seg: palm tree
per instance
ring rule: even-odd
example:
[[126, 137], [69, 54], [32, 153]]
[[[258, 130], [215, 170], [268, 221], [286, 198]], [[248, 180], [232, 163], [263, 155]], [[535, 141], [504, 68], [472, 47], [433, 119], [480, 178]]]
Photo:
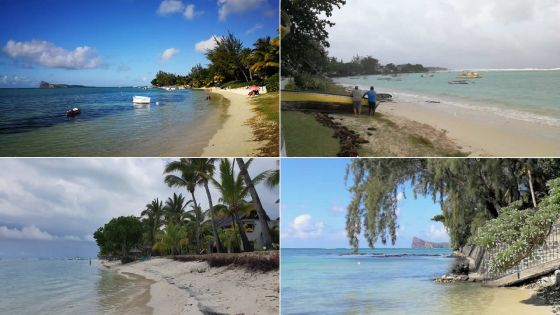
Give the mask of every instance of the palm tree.
[[239, 243], [239, 240], [237, 230], [236, 232], [234, 228], [229, 228], [225, 229], [220, 229], [219, 232], [220, 235], [223, 240], [228, 252], [229, 253], [235, 252]]
[[270, 75], [278, 72], [279, 66], [279, 41], [276, 39], [273, 40], [269, 37], [263, 37], [265, 38], [260, 38], [255, 42], [254, 47], [252, 54], [253, 65], [249, 68], [252, 72], [258, 74], [261, 78], [266, 79]]
[[185, 218], [185, 207], [193, 201], [188, 200], [185, 204], [185, 199], [182, 194], [176, 195], [178, 194], [174, 193], [172, 199], [170, 196], [167, 200], [163, 209], [167, 225], [174, 224], [178, 225], [182, 224]]
[[194, 232], [195, 239], [197, 251], [197, 254], [201, 254], [202, 250], [201, 238], [204, 230], [204, 225], [208, 222], [206, 218], [207, 216], [207, 212], [203, 212], [200, 206], [196, 206], [192, 205], [192, 210], [186, 213], [185, 217], [187, 221], [186, 225], [188, 229]]
[[162, 218], [164, 214], [163, 209], [163, 203], [156, 198], [151, 203], [146, 205], [146, 209], [141, 212], [141, 217], [147, 217], [143, 221], [145, 222], [148, 234], [147, 238], [149, 243], [153, 246], [156, 240], [156, 236], [162, 224]]
[[198, 177], [197, 185], [202, 185], [205, 189], [208, 201], [209, 207], [210, 219], [212, 231], [217, 252], [220, 253], [224, 251], [222, 244], [216, 229], [214, 209], [212, 197], [209, 190], [208, 181], [213, 177], [215, 169], [215, 165], [216, 159], [212, 158], [198, 158], [189, 160], [194, 168], [195, 172]]
[[242, 158], [236, 158], [237, 163], [240, 169], [240, 173], [243, 177], [245, 184], [249, 191], [256, 208], [257, 215], [261, 226], [264, 246], [268, 249], [272, 249], [272, 241], [269, 229], [268, 223], [270, 220], [263, 207], [255, 187], [255, 184], [271, 175], [269, 172], [264, 172], [258, 175], [253, 179], [250, 176], [248, 172], [248, 168], [253, 159], [249, 159], [247, 163], [244, 162]]
[[251, 251], [252, 247], [247, 237], [243, 226], [240, 221], [240, 215], [250, 206], [245, 199], [249, 194], [249, 190], [242, 178], [240, 173], [236, 174], [234, 172], [234, 164], [225, 158], [221, 160], [219, 168], [220, 170], [219, 181], [212, 179], [212, 182], [220, 192], [221, 194], [220, 202], [226, 207], [228, 212], [232, 218], [232, 224], [237, 225], [238, 230], [240, 235], [244, 251]]
[[[170, 187], [185, 187], [190, 194], [195, 207], [198, 206], [196, 199], [194, 194], [196, 186], [198, 185], [199, 175], [195, 170], [195, 169], [188, 159], [183, 158], [178, 161], [174, 161], [167, 164], [163, 173], [168, 175], [165, 176], [164, 182]], [[179, 172], [180, 175], [170, 174], [169, 173]]]
[[182, 226], [177, 224], [172, 223], [167, 225], [164, 231], [160, 236], [159, 242], [156, 243], [153, 247], [154, 250], [165, 251], [170, 251], [171, 255], [180, 254], [181, 249], [184, 245], [188, 244], [188, 240], [186, 237], [186, 233]]

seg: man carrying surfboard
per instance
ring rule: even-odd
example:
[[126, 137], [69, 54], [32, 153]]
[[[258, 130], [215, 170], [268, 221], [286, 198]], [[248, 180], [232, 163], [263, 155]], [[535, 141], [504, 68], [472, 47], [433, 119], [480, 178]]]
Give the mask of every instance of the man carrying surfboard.
[[354, 115], [358, 115], [358, 117], [361, 113], [361, 104], [363, 95], [362, 94], [358, 86], [355, 86], [355, 89], [353, 90], [352, 91], [353, 109]]
[[377, 95], [375, 91], [373, 86], [371, 86], [369, 91], [365, 92], [362, 97], [365, 97], [367, 94], [368, 102], [368, 115], [374, 116], [375, 115], [376, 105], [376, 101]]

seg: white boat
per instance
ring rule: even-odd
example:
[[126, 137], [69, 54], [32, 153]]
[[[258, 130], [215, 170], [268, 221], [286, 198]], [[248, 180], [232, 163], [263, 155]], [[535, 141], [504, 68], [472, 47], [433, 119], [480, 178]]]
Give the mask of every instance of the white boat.
[[140, 104], [149, 104], [150, 102], [150, 97], [140, 96], [134, 96], [133, 99], [133, 103]]

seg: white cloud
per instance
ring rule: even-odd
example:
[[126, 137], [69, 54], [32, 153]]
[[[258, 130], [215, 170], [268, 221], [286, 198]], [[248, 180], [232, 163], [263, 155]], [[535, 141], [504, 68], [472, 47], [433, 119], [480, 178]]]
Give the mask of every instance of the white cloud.
[[16, 228], [10, 228], [6, 226], [0, 226], [0, 238], [11, 239], [17, 239], [40, 240], [63, 240], [80, 241], [85, 240], [77, 236], [72, 235], [56, 236], [52, 235], [47, 232], [41, 230], [34, 225], [30, 225], [24, 227], [20, 229]]
[[258, 30], [263, 28], [263, 25], [259, 23], [256, 24], [251, 28], [246, 31], [246, 34], [250, 34], [254, 33]]
[[194, 8], [195, 8], [194, 4], [191, 4], [187, 5], [183, 13], [184, 18], [189, 19], [187, 20], [191, 20], [194, 18], [195, 12]]
[[447, 231], [444, 226], [440, 226], [438, 229], [433, 223], [430, 227], [429, 237], [430, 235], [430, 241], [447, 241], [449, 240], [449, 236]]
[[225, 21], [228, 15], [233, 14], [238, 14], [257, 9], [261, 7], [267, 0], [218, 0], [218, 4], [219, 8], [218, 12], [219, 16], [219, 20]]
[[207, 51], [212, 49], [216, 47], [216, 40], [218, 40], [222, 37], [217, 37], [216, 35], [212, 35], [209, 39], [201, 41], [195, 44], [195, 50], [198, 52], [204, 53]]
[[7, 87], [13, 87], [20, 86], [24, 85], [24, 86], [32, 84], [31, 80], [23, 76], [13, 75], [0, 75], [0, 86]]
[[397, 195], [397, 201], [399, 201], [403, 200], [405, 196], [404, 197], [404, 192], [398, 192]]
[[315, 238], [320, 237], [322, 233], [324, 228], [324, 222], [318, 222], [314, 223], [311, 221], [312, 217], [308, 214], [303, 214], [296, 217], [289, 223], [289, 226], [282, 237], [291, 238], [297, 238], [302, 239]]
[[176, 0], [165, 0], [160, 3], [157, 12], [160, 15], [167, 15], [175, 13], [182, 12], [185, 7], [182, 1]]
[[54, 44], [46, 41], [36, 40], [25, 42], [17, 42], [10, 39], [2, 49], [5, 54], [12, 59], [23, 62], [28, 65], [39, 65], [52, 68], [77, 69], [88, 69], [102, 67], [104, 64], [93, 48], [86, 46], [82, 46], [76, 47], [73, 51], [69, 51], [63, 48], [55, 46]]
[[44, 240], [53, 240], [54, 238], [53, 236], [46, 232], [41, 231], [40, 229], [33, 225], [29, 225], [20, 229], [15, 228], [11, 229], [5, 226], [0, 226], [0, 238], [17, 239], [23, 239]]
[[175, 55], [180, 52], [180, 50], [175, 48], [169, 48], [165, 50], [164, 51], [161, 55], [162, 62], [163, 61], [168, 61]]
[[[455, 69], [506, 68], [560, 68], [560, 42], [558, 38], [560, 27], [558, 20], [560, 13], [560, 0], [484, 0], [456, 1], [436, 0], [430, 1], [404, 0], [385, 1], [355, 0], [348, 2], [340, 9], [335, 9], [330, 20], [336, 23], [329, 31], [330, 55], [348, 61], [355, 55], [372, 55], [383, 63], [419, 63], [432, 66], [442, 66]], [[363, 29], [367, 32], [355, 32]]]

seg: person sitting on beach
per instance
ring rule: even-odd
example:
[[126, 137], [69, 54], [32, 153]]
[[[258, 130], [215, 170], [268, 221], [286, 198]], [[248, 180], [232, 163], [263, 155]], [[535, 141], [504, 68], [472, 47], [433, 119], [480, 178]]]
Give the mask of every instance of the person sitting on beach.
[[354, 90], [352, 90], [353, 110], [354, 115], [358, 115], [358, 117], [361, 113], [361, 104], [363, 95], [362, 94], [358, 86], [357, 87], [356, 85]]
[[364, 98], [367, 94], [368, 102], [368, 115], [374, 116], [375, 115], [376, 105], [376, 101], [377, 95], [375, 91], [373, 85], [372, 87], [371, 85], [370, 90], [363, 94], [363, 96]]

